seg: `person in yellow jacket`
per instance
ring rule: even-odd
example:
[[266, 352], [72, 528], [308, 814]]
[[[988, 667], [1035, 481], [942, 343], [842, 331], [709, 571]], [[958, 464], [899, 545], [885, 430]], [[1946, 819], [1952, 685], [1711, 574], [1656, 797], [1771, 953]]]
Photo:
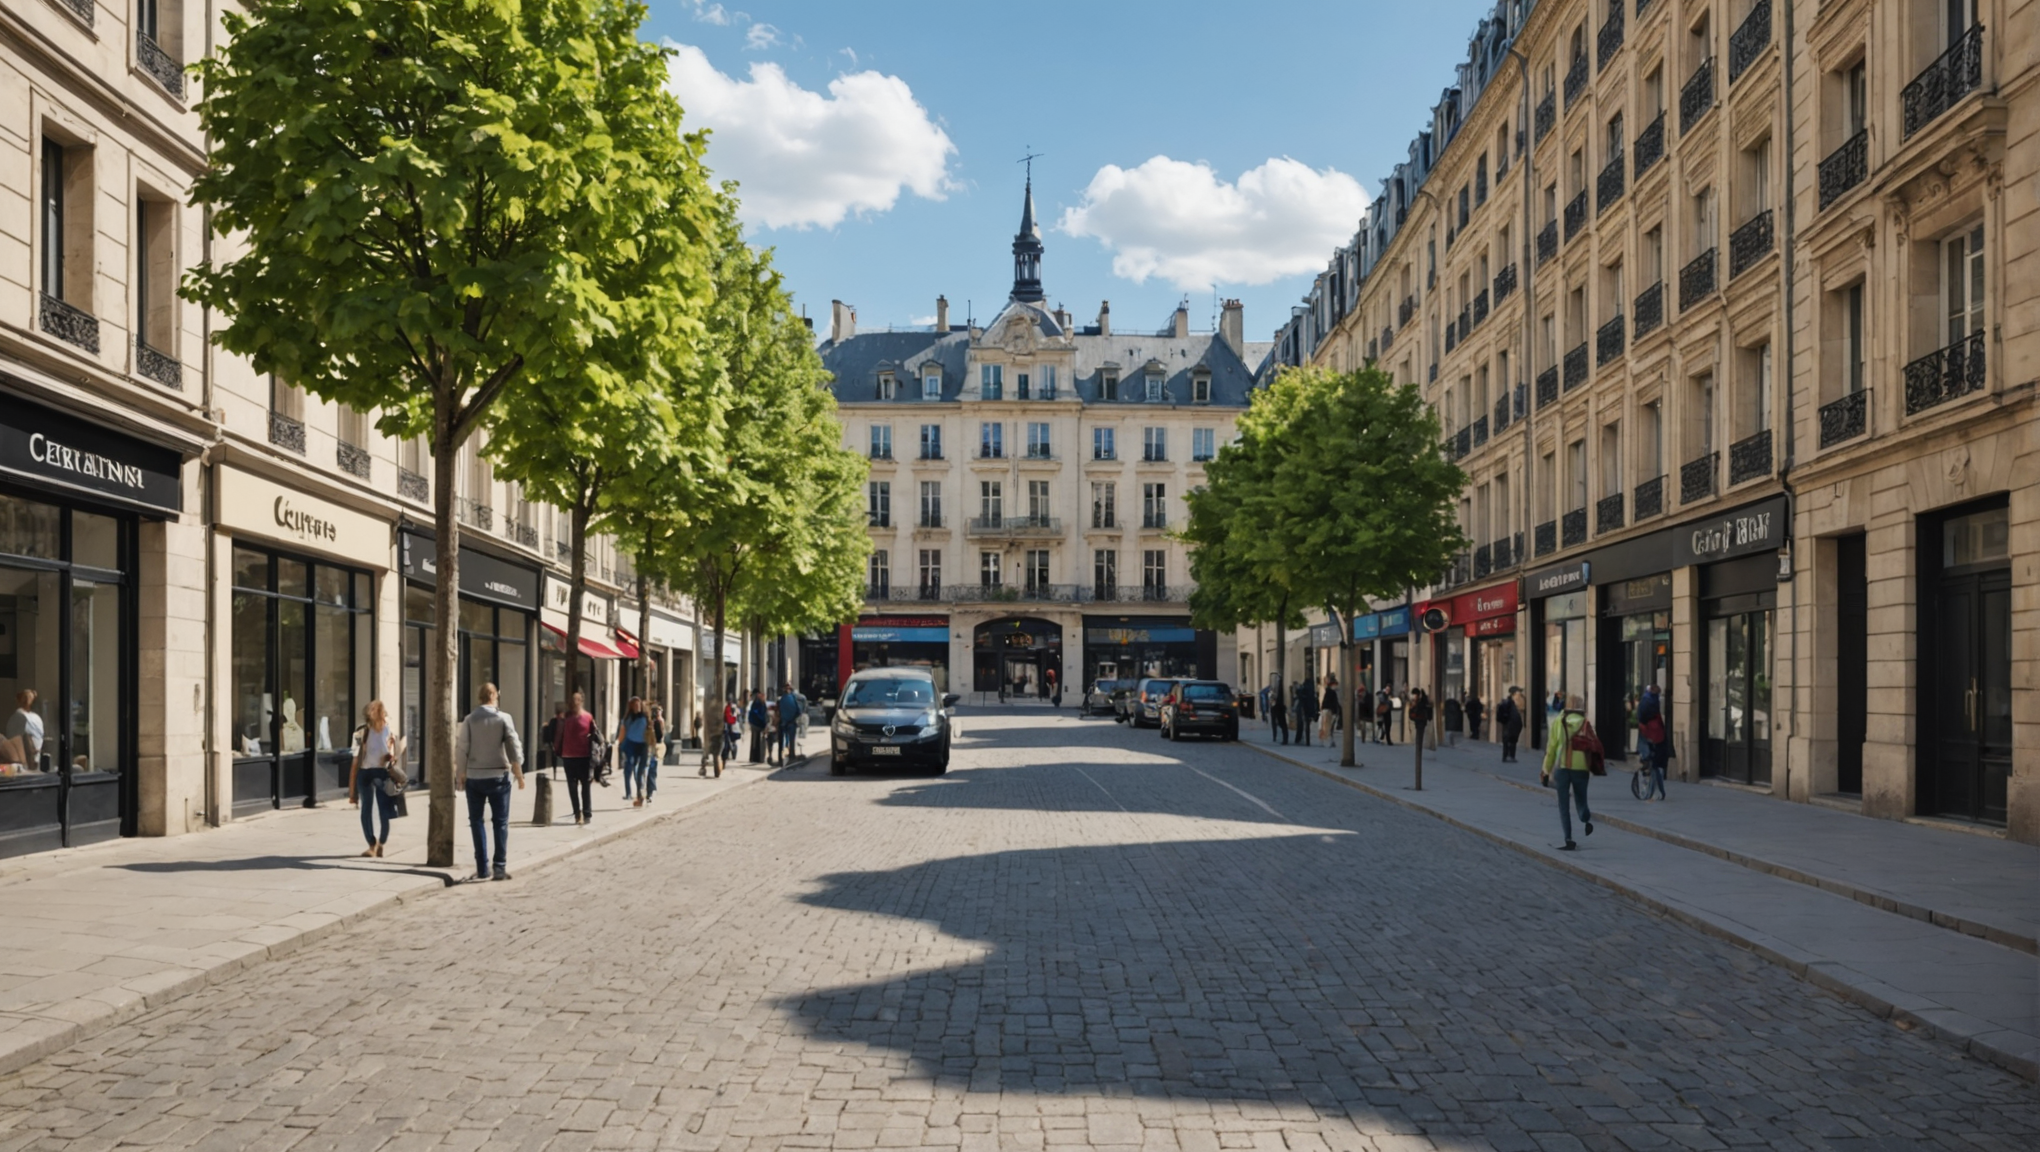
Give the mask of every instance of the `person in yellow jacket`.
[[1564, 840], [1562, 850], [1578, 850], [1572, 834], [1571, 806], [1575, 801], [1586, 835], [1592, 835], [1593, 829], [1588, 803], [1589, 762], [1587, 753], [1571, 749], [1572, 740], [1586, 724], [1583, 698], [1576, 693], [1566, 697], [1565, 708], [1550, 724], [1548, 742], [1542, 765], [1542, 784], [1556, 787]]

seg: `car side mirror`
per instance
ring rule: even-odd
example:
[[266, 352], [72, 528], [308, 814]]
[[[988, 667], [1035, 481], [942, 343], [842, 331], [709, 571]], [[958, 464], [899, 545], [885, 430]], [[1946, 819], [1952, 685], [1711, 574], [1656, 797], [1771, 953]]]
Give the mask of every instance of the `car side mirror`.
[[959, 694], [953, 693], [947, 693], [942, 696], [942, 706], [945, 710], [954, 708], [959, 703], [961, 698]]

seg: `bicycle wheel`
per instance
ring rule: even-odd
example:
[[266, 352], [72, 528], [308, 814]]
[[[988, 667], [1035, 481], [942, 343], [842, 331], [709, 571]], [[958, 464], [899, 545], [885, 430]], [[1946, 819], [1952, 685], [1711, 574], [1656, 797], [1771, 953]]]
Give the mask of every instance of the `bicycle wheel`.
[[1646, 798], [1645, 786], [1646, 772], [1639, 770], [1631, 774], [1631, 785], [1630, 790], [1635, 798], [1641, 800]]

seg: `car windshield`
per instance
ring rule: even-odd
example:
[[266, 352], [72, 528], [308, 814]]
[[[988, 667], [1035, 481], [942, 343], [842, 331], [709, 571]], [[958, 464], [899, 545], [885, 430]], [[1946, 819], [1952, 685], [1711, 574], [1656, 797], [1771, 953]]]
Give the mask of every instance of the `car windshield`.
[[932, 706], [934, 699], [933, 687], [929, 681], [919, 679], [886, 677], [854, 680], [849, 684], [841, 704], [842, 707], [897, 707]]

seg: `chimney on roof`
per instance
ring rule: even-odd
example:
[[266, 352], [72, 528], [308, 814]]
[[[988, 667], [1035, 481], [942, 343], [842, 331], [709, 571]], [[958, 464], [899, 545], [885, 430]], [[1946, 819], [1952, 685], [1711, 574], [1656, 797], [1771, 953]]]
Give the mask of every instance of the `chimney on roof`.
[[936, 302], [935, 323], [935, 331], [939, 334], [945, 334], [949, 331], [948, 308], [948, 303], [945, 296], [939, 296]]
[[1238, 356], [1244, 357], [1244, 344], [1243, 305], [1237, 298], [1223, 300], [1219, 330], [1219, 335]]
[[1188, 326], [1189, 320], [1187, 306], [1180, 304], [1173, 317], [1172, 333], [1175, 338], [1186, 338], [1190, 332]]
[[1059, 304], [1053, 314], [1059, 328], [1066, 334], [1070, 332], [1073, 318], [1069, 312]]
[[831, 300], [832, 312], [830, 343], [839, 343], [856, 335], [856, 316], [854, 307], [845, 304], [839, 300]]
[[1101, 302], [1098, 318], [1099, 335], [1107, 337], [1111, 336], [1109, 300]]

